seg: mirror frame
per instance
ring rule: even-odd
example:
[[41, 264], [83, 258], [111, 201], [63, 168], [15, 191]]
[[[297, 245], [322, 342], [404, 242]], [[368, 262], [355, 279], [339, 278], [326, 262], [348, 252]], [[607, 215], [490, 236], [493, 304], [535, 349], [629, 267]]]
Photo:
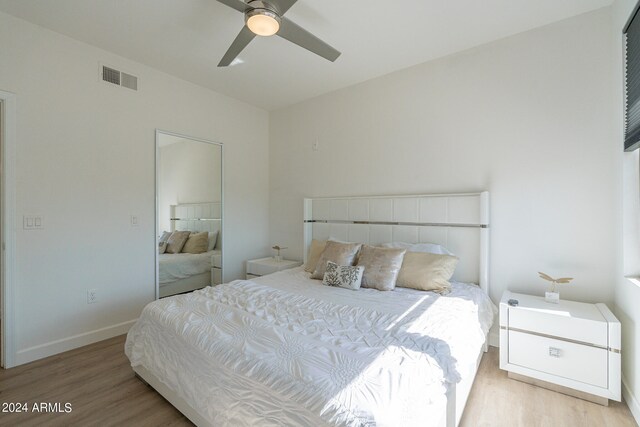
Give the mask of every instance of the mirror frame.
[[155, 131], [155, 190], [154, 204], [155, 220], [154, 254], [155, 266], [155, 300], [159, 300], [159, 263], [158, 254], [159, 232], [159, 165], [160, 155], [159, 136], [164, 135], [192, 140], [193, 141], [212, 144], [220, 147], [221, 163], [221, 202], [222, 206], [221, 213], [221, 244], [223, 249], [221, 254], [222, 276], [222, 283], [225, 283], [225, 257], [224, 253], [226, 233], [225, 228], [225, 206], [224, 159], [224, 145], [223, 143], [164, 130], [157, 128]]

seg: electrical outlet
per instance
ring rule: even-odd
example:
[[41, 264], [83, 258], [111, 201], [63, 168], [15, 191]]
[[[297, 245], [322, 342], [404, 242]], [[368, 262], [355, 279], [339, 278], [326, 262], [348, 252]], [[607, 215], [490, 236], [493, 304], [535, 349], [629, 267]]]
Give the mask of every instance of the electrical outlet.
[[315, 151], [319, 151], [319, 141], [316, 137], [316, 139], [312, 144], [312, 150]]
[[87, 304], [90, 304], [98, 302], [98, 290], [96, 289], [89, 289], [91, 290], [87, 290]]

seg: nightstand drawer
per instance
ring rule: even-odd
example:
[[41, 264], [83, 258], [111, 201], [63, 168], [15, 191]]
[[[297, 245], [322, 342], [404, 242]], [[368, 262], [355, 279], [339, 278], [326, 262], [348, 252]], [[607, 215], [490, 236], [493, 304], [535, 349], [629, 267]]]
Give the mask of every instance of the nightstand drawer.
[[508, 359], [509, 363], [596, 386], [606, 388], [608, 384], [608, 353], [606, 349], [520, 332], [509, 330], [509, 350]]
[[521, 307], [509, 308], [509, 328], [519, 329], [567, 339], [589, 343], [604, 347], [608, 347], [608, 325], [594, 304], [586, 308], [593, 312], [587, 313], [593, 318], [580, 318], [572, 316], [569, 312], [563, 316], [563, 307], [548, 303], [549, 308], [544, 307], [526, 308]]

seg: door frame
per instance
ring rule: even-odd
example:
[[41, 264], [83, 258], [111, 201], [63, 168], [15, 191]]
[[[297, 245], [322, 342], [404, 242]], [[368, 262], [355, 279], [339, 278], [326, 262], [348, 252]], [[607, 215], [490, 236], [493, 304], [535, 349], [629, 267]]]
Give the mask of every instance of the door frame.
[[1, 265], [0, 286], [2, 305], [2, 322], [1, 365], [6, 369], [15, 366], [16, 355], [15, 338], [15, 286], [16, 208], [16, 178], [15, 173], [17, 121], [16, 94], [0, 90], [0, 100], [3, 104], [2, 113], [2, 125], [0, 179], [0, 222], [2, 243], [0, 261]]

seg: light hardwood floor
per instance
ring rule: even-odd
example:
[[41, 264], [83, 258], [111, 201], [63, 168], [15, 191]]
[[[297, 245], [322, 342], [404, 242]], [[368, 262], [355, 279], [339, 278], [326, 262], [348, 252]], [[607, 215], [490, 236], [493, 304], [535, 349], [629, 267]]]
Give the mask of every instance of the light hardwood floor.
[[488, 353], [484, 355], [459, 427], [614, 427], [632, 427], [637, 426], [626, 404], [613, 401], [607, 407], [507, 378], [507, 372], [499, 369], [499, 349], [491, 347]]
[[[124, 335], [9, 370], [0, 370], [0, 403], [28, 403], [30, 412], [34, 403], [72, 403], [71, 413], [24, 413], [14, 414], [0, 413], [0, 426], [190, 426], [190, 422], [154, 391], [135, 377], [123, 352]], [[484, 357], [461, 424], [465, 427], [570, 426], [636, 426], [626, 405], [614, 402], [608, 408], [509, 379], [505, 372], [498, 370], [498, 349], [492, 348]]]

